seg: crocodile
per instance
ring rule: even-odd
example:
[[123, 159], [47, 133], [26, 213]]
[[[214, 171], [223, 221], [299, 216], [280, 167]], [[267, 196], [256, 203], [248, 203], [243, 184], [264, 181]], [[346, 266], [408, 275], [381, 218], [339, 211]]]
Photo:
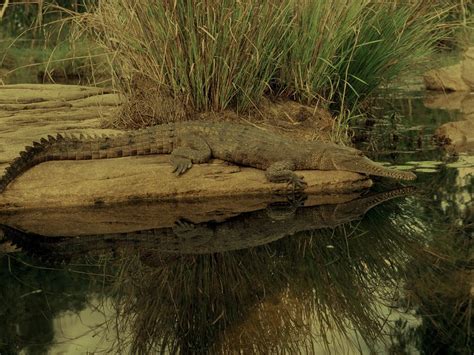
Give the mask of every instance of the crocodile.
[[416, 178], [414, 173], [387, 168], [374, 162], [357, 149], [319, 141], [299, 141], [249, 125], [225, 122], [190, 121], [165, 124], [134, 131], [129, 131], [113, 136], [92, 136], [59, 134], [45, 138], [28, 146], [14, 159], [0, 179], [0, 194], [17, 177], [34, 166], [47, 161], [60, 160], [78, 160], [114, 158], [139, 155], [162, 154], [170, 154], [170, 162], [174, 173], [179, 176], [191, 168], [193, 164], [207, 163], [212, 157], [233, 163], [265, 170], [266, 179], [271, 182], [284, 182], [292, 184], [294, 188], [301, 189], [306, 185], [302, 177], [295, 174], [294, 170], [341, 170], [405, 180], [412, 180]]
[[289, 236], [293, 236], [302, 232], [335, 227], [361, 219], [370, 209], [389, 200], [414, 194], [414, 187], [403, 187], [392, 190], [367, 195], [351, 201], [339, 204], [312, 206], [270, 205], [261, 210], [243, 213], [221, 222], [211, 221], [196, 223], [186, 220], [177, 220], [174, 227], [166, 227], [120, 233], [99, 234], [75, 236], [48, 236], [24, 231], [5, 225], [0, 225], [0, 231], [4, 232], [6, 238], [24, 250], [45, 258], [69, 259], [77, 255], [100, 255], [118, 249], [131, 251], [135, 249], [142, 253], [169, 254], [183, 254], [190, 255], [219, 253], [245, 249], [264, 245]]

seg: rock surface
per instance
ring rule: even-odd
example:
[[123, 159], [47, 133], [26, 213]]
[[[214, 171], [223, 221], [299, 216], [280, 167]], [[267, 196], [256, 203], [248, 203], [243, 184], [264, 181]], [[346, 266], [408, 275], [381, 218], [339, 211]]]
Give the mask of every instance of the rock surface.
[[[261, 194], [283, 193], [288, 190], [286, 184], [276, 184], [267, 182], [263, 172], [257, 169], [234, 166], [221, 161], [196, 165], [183, 176], [177, 177], [171, 172], [172, 169], [168, 162], [168, 156], [159, 155], [144, 157], [132, 157], [92, 161], [65, 161], [44, 163], [28, 171], [11, 184], [0, 197], [0, 209], [36, 208], [52, 206], [58, 207], [83, 206], [150, 200], [172, 201], [176, 200], [189, 201], [198, 198], [216, 198], [220, 197], [253, 196]], [[327, 194], [345, 193], [371, 187], [371, 180], [359, 174], [341, 171], [305, 171], [300, 173], [308, 184], [306, 193]]]
[[449, 122], [442, 125], [436, 129], [434, 136], [436, 142], [451, 151], [458, 152], [470, 152], [474, 151], [474, 93], [465, 92], [465, 93], [455, 92], [457, 93], [441, 93], [438, 95], [431, 95], [424, 102], [425, 106], [431, 108], [436, 108], [459, 111], [463, 120], [453, 122]]
[[469, 120], [459, 121], [455, 122], [451, 122], [441, 125], [435, 132], [435, 137], [438, 142], [450, 150], [457, 152], [474, 152], [474, 119]]
[[426, 88], [430, 90], [463, 91], [469, 91], [470, 87], [465, 83], [461, 76], [461, 64], [457, 64], [452, 66], [436, 69], [431, 70], [424, 74], [423, 78]]
[[[2, 174], [9, 162], [14, 159], [25, 146], [45, 135], [60, 132], [95, 132], [99, 126], [99, 121], [115, 114], [119, 101], [117, 95], [101, 89], [66, 85], [18, 85], [0, 86], [0, 174]], [[112, 133], [118, 131], [112, 130], [100, 130], [104, 133]]]
[[[286, 191], [286, 185], [268, 183], [261, 170], [236, 166], [217, 161], [207, 164], [197, 165], [184, 175], [178, 178], [172, 175], [167, 156], [136, 157], [90, 161], [65, 161], [44, 163], [31, 169], [14, 181], [0, 197], [0, 210], [15, 210], [32, 208], [85, 206], [151, 200], [188, 200], [268, 194]], [[55, 85], [12, 85], [0, 87], [0, 174], [25, 145], [30, 145], [32, 141], [57, 132], [113, 133], [118, 131], [100, 129], [100, 120], [115, 114], [120, 103], [117, 95], [101, 89], [75, 86]], [[371, 186], [371, 180], [359, 174], [340, 171], [307, 171], [301, 172], [308, 184], [307, 193], [327, 194], [346, 193], [360, 190]]]
[[431, 70], [424, 74], [423, 78], [425, 86], [428, 90], [451, 91], [474, 91], [474, 47], [469, 47], [464, 53], [461, 63], [454, 65]]

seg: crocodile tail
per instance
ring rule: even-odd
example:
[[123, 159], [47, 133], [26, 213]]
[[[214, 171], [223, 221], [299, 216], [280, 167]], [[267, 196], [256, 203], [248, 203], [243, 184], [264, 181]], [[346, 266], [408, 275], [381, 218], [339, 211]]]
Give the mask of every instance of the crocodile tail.
[[40, 142], [33, 142], [33, 146], [26, 146], [24, 151], [20, 152], [19, 156], [13, 160], [11, 164], [6, 169], [4, 174], [0, 179], [0, 194], [5, 190], [9, 183], [29, 169], [38, 164], [48, 160], [53, 160], [55, 156], [48, 156], [48, 150], [59, 141], [63, 141], [64, 137], [58, 134], [56, 138], [52, 136], [48, 136], [48, 140], [43, 138]]

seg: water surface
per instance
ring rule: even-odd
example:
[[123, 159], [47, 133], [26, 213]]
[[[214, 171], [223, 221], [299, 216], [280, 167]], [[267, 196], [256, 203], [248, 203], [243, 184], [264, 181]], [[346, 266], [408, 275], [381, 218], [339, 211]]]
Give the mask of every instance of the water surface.
[[0, 275], [0, 353], [78, 353], [93, 352], [130, 353], [308, 353], [471, 354], [472, 289], [473, 185], [474, 161], [470, 155], [449, 156], [432, 144], [431, 135], [437, 125], [460, 118], [460, 112], [426, 107], [419, 93], [381, 100], [380, 108], [370, 120], [359, 122], [357, 144], [374, 158], [386, 164], [415, 171], [419, 176], [412, 189], [378, 178], [372, 191], [333, 202], [296, 196], [292, 199], [250, 204], [239, 213], [220, 206], [205, 219], [198, 206], [161, 206], [182, 216], [172, 221], [160, 215], [160, 206], [130, 206], [113, 212], [117, 216], [131, 215], [129, 222], [98, 218], [106, 211], [95, 210], [97, 224], [86, 224], [78, 218], [48, 219], [47, 213], [4, 217]]

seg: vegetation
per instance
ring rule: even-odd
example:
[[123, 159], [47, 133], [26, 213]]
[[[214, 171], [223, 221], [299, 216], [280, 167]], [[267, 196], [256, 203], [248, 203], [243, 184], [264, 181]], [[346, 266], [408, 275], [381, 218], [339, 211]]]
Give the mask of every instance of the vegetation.
[[[361, 104], [373, 91], [423, 63], [448, 32], [445, 25], [448, 20], [463, 28], [469, 27], [472, 9], [468, 3], [451, 1], [347, 1], [279, 0], [271, 2], [248, 0], [158, 2], [150, 0], [115, 0], [98, 2], [93, 0], [57, 0], [43, 5], [8, 5], [1, 26], [5, 33], [34, 39], [35, 44], [27, 48], [18, 41], [11, 47], [3, 37], [3, 64], [10, 72], [14, 67], [33, 68], [41, 78], [87, 78], [91, 83], [101, 81], [113, 71], [114, 84], [129, 100], [124, 109], [125, 120], [138, 117], [143, 126], [169, 120], [195, 118], [195, 112], [222, 112], [228, 109], [238, 113], [259, 115], [261, 106], [270, 100], [291, 100], [315, 107], [330, 109], [340, 117], [336, 135], [340, 135]], [[81, 25], [79, 33], [70, 26], [71, 18]], [[87, 39], [89, 34], [101, 47], [101, 51]], [[66, 33], [70, 34], [75, 44], [67, 43]], [[18, 56], [18, 50], [25, 50], [26, 56]], [[140, 111], [150, 107], [151, 115]]]
[[193, 111], [219, 111], [231, 108], [239, 112], [258, 107], [265, 96], [292, 99], [308, 104], [317, 104], [338, 110], [350, 109], [384, 82], [391, 80], [427, 56], [440, 36], [437, 26], [442, 23], [443, 15], [420, 3], [395, 6], [384, 2], [360, 1], [318, 1], [300, 0], [264, 2], [253, 0], [239, 1], [235, 0], [196, 2], [191, 1], [169, 2], [114, 0], [100, 3], [95, 12], [88, 14], [82, 23], [93, 30], [96, 39], [113, 55], [116, 84], [132, 98], [140, 86], [158, 88], [161, 96], [170, 97]]
[[0, 8], [4, 10], [0, 14], [0, 82], [70, 81], [83, 83], [98, 84], [103, 79], [104, 75], [108, 75], [103, 52], [92, 42], [84, 38], [71, 37], [71, 31], [70, 10], [79, 13], [84, 12], [91, 1], [87, 0], [57, 0], [50, 2], [5, 2]]
[[92, 43], [87, 41], [70, 42], [66, 40], [53, 44], [43, 41], [37, 41], [33, 44], [20, 40], [14, 40], [10, 39], [0, 40], [0, 65], [3, 70], [3, 75], [0, 74], [0, 80], [2, 75], [7, 82], [59, 82], [64, 81], [95, 85], [100, 85], [104, 79], [110, 85], [110, 81], [105, 78], [108, 68], [107, 63], [104, 59], [104, 55], [103, 51]]

